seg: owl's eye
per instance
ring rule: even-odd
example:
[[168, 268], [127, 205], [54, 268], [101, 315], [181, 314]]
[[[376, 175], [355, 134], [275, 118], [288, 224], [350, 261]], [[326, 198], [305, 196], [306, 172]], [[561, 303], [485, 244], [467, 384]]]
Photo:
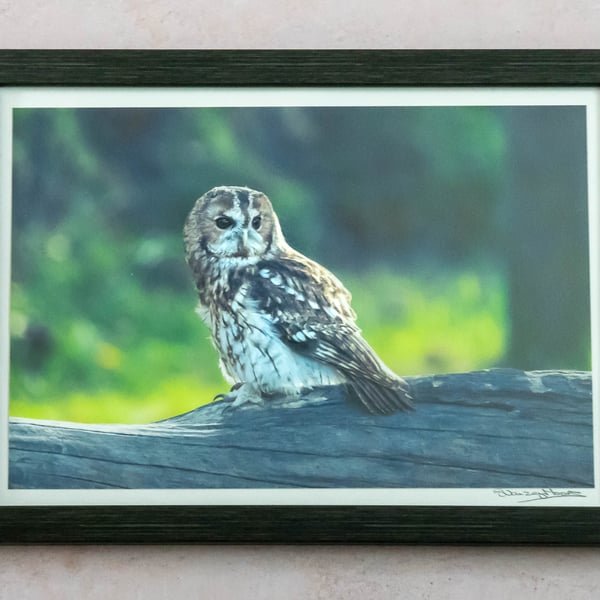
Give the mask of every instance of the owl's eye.
[[229, 217], [222, 216], [215, 218], [215, 223], [218, 228], [223, 230], [229, 228], [233, 225], [233, 221], [234, 220]]
[[258, 230], [260, 228], [261, 224], [261, 217], [259, 216], [255, 216], [252, 220], [252, 227], [256, 230]]

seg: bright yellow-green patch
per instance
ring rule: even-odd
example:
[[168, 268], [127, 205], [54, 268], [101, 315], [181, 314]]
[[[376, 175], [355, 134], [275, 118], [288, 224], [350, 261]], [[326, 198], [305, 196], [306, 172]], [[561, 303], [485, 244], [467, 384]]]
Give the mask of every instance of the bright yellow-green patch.
[[60, 398], [48, 398], [44, 403], [32, 403], [22, 399], [11, 400], [11, 415], [25, 418], [70, 421], [86, 423], [149, 423], [187, 412], [201, 405], [209, 403], [219, 393], [227, 391], [227, 386], [204, 386], [192, 378], [179, 378], [162, 383], [155, 391], [141, 397], [135, 397], [116, 391], [103, 391], [93, 395], [82, 393], [72, 393]]

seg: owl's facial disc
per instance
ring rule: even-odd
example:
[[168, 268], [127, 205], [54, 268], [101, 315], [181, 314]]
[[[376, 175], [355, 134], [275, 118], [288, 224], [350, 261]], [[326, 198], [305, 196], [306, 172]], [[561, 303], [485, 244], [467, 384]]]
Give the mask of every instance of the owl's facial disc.
[[220, 257], [246, 259], [263, 256], [271, 243], [273, 222], [269, 212], [270, 204], [263, 194], [246, 188], [225, 187], [212, 190], [205, 195], [204, 217], [202, 221], [206, 249], [212, 254]]

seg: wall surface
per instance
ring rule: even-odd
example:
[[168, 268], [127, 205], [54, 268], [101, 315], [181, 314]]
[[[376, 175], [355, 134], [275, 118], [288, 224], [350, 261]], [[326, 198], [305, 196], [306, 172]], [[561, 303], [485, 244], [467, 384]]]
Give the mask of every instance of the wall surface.
[[[70, 547], [0, 547], [0, 599], [29, 599], [180, 598], [286, 598], [453, 599], [525, 597], [578, 600], [596, 597], [600, 589], [600, 552], [596, 549], [421, 547], [270, 547], [266, 546]], [[0, 0], [0, 48], [598, 48], [600, 43], [600, 1], [596, 0], [380, 0], [374, 3], [361, 0], [232, 0], [222, 3], [199, 0]]]
[[205, 0], [9, 0], [0, 0], [0, 45], [4, 48], [356, 48], [595, 48], [599, 43], [600, 2], [596, 0], [403, 0], [303, 0], [229, 0], [224, 3]]

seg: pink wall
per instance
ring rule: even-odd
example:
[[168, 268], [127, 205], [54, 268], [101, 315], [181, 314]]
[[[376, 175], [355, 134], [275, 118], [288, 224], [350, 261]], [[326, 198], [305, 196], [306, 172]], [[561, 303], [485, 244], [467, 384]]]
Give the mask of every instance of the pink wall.
[[595, 0], [378, 0], [372, 2], [361, 0], [230, 0], [223, 2], [198, 0], [0, 0], [0, 46], [6, 48], [346, 48], [597, 48], [600, 41], [600, 3]]

